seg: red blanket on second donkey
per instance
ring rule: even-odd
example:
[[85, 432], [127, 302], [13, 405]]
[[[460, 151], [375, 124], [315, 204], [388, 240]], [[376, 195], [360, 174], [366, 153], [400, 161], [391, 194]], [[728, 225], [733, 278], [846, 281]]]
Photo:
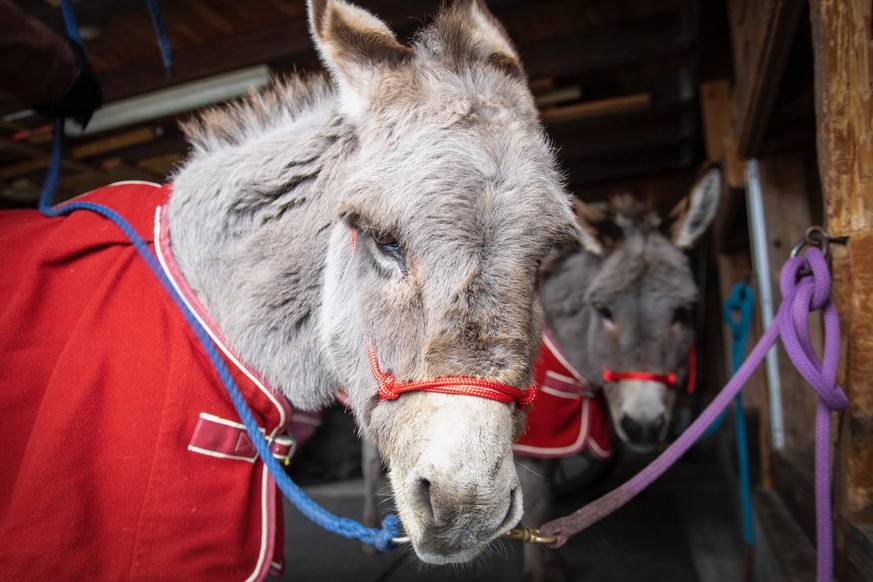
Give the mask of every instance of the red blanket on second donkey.
[[544, 458], [557, 458], [575, 455], [587, 449], [595, 458], [606, 459], [612, 455], [612, 431], [607, 407], [602, 391], [594, 391], [586, 380], [566, 359], [550, 334], [546, 331], [534, 369], [534, 380], [539, 388], [537, 398], [528, 414], [526, 430], [514, 446], [514, 451], [523, 455]]

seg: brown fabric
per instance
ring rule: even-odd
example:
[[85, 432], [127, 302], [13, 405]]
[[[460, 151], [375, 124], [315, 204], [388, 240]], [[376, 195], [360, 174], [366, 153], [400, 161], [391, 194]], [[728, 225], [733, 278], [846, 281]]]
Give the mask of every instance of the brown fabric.
[[0, 0], [0, 92], [12, 94], [27, 106], [50, 105], [60, 100], [76, 78], [78, 70], [73, 52], [67, 42], [42, 23], [26, 14], [10, 0]]

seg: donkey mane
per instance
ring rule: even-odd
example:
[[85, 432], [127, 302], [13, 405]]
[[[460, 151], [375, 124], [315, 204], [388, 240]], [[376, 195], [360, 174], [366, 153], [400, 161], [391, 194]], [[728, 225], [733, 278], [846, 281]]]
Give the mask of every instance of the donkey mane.
[[318, 72], [290, 75], [276, 79], [272, 86], [266, 90], [254, 91], [234, 102], [214, 106], [200, 111], [192, 118], [180, 124], [187, 141], [201, 153], [209, 153], [223, 147], [238, 145], [272, 128], [293, 122], [296, 118], [319, 103], [331, 97], [334, 91], [325, 73]]

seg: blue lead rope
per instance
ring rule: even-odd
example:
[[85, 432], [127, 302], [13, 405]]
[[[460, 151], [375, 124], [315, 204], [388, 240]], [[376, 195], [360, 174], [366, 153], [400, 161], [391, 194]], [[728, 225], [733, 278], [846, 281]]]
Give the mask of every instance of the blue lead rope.
[[164, 68], [168, 76], [172, 74], [174, 62], [174, 56], [161, 10], [156, 0], [145, 0], [156, 35], [156, 37]]
[[399, 520], [396, 515], [389, 515], [383, 521], [381, 530], [366, 527], [351, 519], [335, 516], [320, 506], [292, 481], [270, 451], [270, 445], [261, 433], [257, 423], [212, 340], [174, 288], [148, 246], [123, 217], [111, 209], [91, 202], [75, 201], [52, 208], [51, 201], [60, 173], [62, 151], [63, 123], [60, 119], [56, 125], [51, 165], [41, 195], [39, 204], [40, 212], [49, 217], [57, 217], [78, 210], [85, 210], [97, 213], [110, 220], [123, 231], [182, 312], [204, 349], [227, 391], [247, 431], [251, 441], [279, 488], [292, 504], [306, 517], [323, 528], [349, 539], [356, 539], [373, 546], [382, 553], [394, 547], [393, 539], [402, 535]]
[[[731, 332], [731, 344], [732, 374], [735, 374], [744, 361], [754, 312], [754, 294], [751, 286], [743, 282], [738, 282], [734, 286], [730, 295], [724, 305], [723, 317]], [[742, 392], [738, 392], [735, 398], [736, 443], [737, 451], [743, 535], [746, 546], [751, 549], [754, 545], [753, 516], [751, 497], [750, 467], [747, 434]]]
[[[115, 211], [102, 205], [83, 201], [73, 201], [53, 208], [52, 201], [58, 185], [62, 165], [64, 126], [63, 119], [59, 119], [55, 126], [51, 163], [40, 195], [39, 211], [47, 217], [56, 217], [80, 210], [94, 212], [110, 220], [124, 232], [181, 311], [205, 351], [227, 391], [248, 433], [250, 440], [279, 488], [290, 502], [306, 517], [323, 528], [348, 539], [356, 539], [373, 546], [380, 551], [390, 550], [395, 545], [393, 539], [401, 535], [400, 521], [396, 515], [389, 515], [383, 521], [381, 530], [366, 527], [354, 520], [336, 516], [321, 507], [293, 482], [272, 454], [269, 443], [265, 438], [211, 338], [173, 286], [160, 266], [155, 255], [127, 221]], [[82, 43], [69, 0], [61, 0], [64, 17], [71, 40]]]

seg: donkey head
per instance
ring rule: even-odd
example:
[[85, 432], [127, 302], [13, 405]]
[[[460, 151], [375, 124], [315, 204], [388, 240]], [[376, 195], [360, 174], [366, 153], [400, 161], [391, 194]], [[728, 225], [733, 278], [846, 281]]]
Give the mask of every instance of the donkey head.
[[573, 211], [542, 130], [518, 57], [500, 25], [479, 1], [461, 1], [444, 11], [407, 46], [399, 42], [385, 24], [367, 12], [340, 0], [311, 0], [310, 19], [314, 40], [339, 92], [339, 119], [352, 136], [337, 167], [321, 176], [321, 188], [340, 193], [339, 219], [332, 230], [327, 256], [321, 315], [321, 342], [351, 400], [361, 429], [386, 459], [400, 517], [419, 557], [431, 563], [465, 562], [520, 519], [523, 505], [510, 447], [524, 421], [520, 406], [467, 396], [420, 392], [408, 393], [395, 400], [380, 400], [367, 353], [370, 345], [380, 367], [404, 382], [451, 376], [479, 377], [522, 388], [529, 385], [542, 327], [542, 312], [537, 295], [538, 264], [553, 246], [579, 235]]
[[583, 246], [598, 259], [585, 298], [592, 313], [588, 321], [586, 349], [590, 361], [601, 367], [595, 377], [603, 380], [605, 393], [615, 429], [620, 438], [634, 450], [647, 451], [664, 441], [677, 392], [687, 383], [689, 356], [693, 340], [693, 312], [698, 292], [685, 253], [708, 227], [717, 210], [721, 183], [720, 170], [713, 168], [704, 173], [687, 197], [680, 202], [670, 215], [674, 219], [666, 234], [659, 218], [628, 197], [614, 197], [606, 208], [581, 205], [578, 209], [583, 225]]

